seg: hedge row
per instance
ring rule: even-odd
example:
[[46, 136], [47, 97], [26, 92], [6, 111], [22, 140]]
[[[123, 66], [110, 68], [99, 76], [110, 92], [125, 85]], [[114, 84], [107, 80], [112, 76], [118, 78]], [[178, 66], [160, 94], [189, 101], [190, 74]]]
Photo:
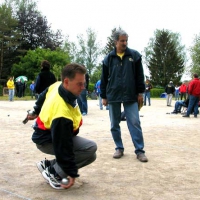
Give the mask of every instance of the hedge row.
[[[155, 97], [156, 98], [160, 97], [161, 94], [164, 93], [164, 89], [152, 88], [150, 92], [151, 92], [151, 97]], [[31, 94], [29, 87], [30, 83], [29, 85], [28, 83], [25, 91], [25, 96], [30, 96]], [[90, 83], [88, 88], [89, 92], [93, 92], [95, 90], [94, 88], [95, 84]], [[0, 85], [0, 96], [3, 96], [3, 87], [4, 86]]]

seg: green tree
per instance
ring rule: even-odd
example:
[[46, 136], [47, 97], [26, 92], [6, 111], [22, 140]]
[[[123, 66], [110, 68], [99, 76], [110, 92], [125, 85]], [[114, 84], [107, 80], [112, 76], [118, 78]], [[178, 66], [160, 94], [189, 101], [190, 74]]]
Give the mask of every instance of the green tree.
[[113, 35], [115, 31], [121, 29], [121, 27], [117, 28], [115, 28], [111, 30], [111, 34], [108, 38], [107, 36], [107, 42], [105, 47], [103, 51], [104, 54], [106, 55], [112, 51], [115, 47], [114, 38], [113, 40]]
[[95, 69], [93, 73], [90, 77], [90, 81], [91, 83], [95, 83], [101, 78], [101, 74], [102, 64], [100, 63]]
[[74, 42], [70, 42], [69, 39], [68, 35], [65, 39], [65, 40], [62, 50], [63, 48], [63, 51], [67, 53], [69, 55], [71, 62], [76, 62], [76, 56], [78, 53], [76, 44]]
[[[24, 75], [28, 77], [29, 79], [34, 80], [41, 69], [41, 61], [44, 60], [48, 60], [50, 63], [53, 70], [56, 74], [55, 74], [58, 79], [60, 80], [61, 69], [67, 64], [70, 63], [70, 59], [68, 54], [67, 54], [61, 50], [57, 49], [56, 51], [52, 51], [49, 49], [44, 49], [38, 48], [35, 50], [29, 50], [25, 56], [22, 57], [21, 55], [19, 64], [14, 64], [12, 70], [12, 74], [16, 77], [22, 75]], [[60, 69], [60, 73], [59, 71]]]
[[[111, 34], [108, 38], [107, 36], [107, 42], [105, 47], [102, 52], [105, 57], [108, 53], [109, 53], [115, 48], [115, 44], [113, 38], [113, 34], [117, 29], [118, 28], [115, 28], [111, 30]], [[102, 67], [102, 63], [99, 63], [99, 64], [95, 69], [90, 79], [91, 82], [94, 83], [95, 83], [100, 79], [101, 75]], [[121, 29], [120, 26], [118, 29]]]
[[196, 73], [196, 74], [200, 75], [200, 34], [198, 35], [196, 35], [194, 41], [193, 40], [194, 46], [193, 45], [190, 49], [190, 54], [192, 62], [190, 68], [189, 72], [190, 70], [190, 74], [192, 79], [192, 74]]
[[13, 7], [15, 7], [15, 12], [16, 17], [19, 22], [19, 29], [20, 29], [22, 33], [22, 37], [20, 41], [21, 44], [19, 49], [18, 50], [22, 52], [25, 52], [29, 50], [33, 50], [39, 47], [44, 48], [48, 48], [52, 50], [54, 50], [59, 47], [60, 47], [63, 41], [62, 38], [63, 37], [60, 30], [59, 30], [55, 33], [51, 30], [51, 26], [48, 25], [48, 22], [46, 17], [41, 15], [41, 13], [37, 10], [37, 6], [35, 1], [33, 0], [16, 0], [12, 1], [14, 3]]
[[177, 84], [179, 83], [181, 79], [184, 72], [186, 59], [185, 48], [185, 47], [181, 45], [180, 35], [177, 33], [173, 33], [168, 30], [156, 30], [154, 33], [155, 37], [150, 39], [148, 46], [144, 49], [145, 55], [145, 63], [148, 69], [149, 69], [151, 81], [153, 85], [158, 85], [164, 87], [168, 84], [171, 79], [174, 83]]
[[[97, 65], [101, 62], [102, 50], [100, 46], [100, 43], [96, 40], [97, 38], [96, 33], [90, 28], [88, 28], [86, 32], [87, 32], [87, 36], [86, 41], [84, 38], [82, 34], [78, 35], [77, 37], [78, 41], [78, 45], [76, 46], [74, 43], [70, 44], [73, 46], [73, 50], [76, 52], [71, 52], [75, 62], [80, 63], [86, 66], [89, 74], [91, 76]], [[75, 46], [77, 47], [76, 49]]]
[[13, 62], [15, 61], [14, 56], [15, 51], [19, 44], [18, 40], [21, 36], [20, 32], [17, 28], [18, 22], [12, 15], [12, 8], [6, 4], [2, 4], [0, 7], [0, 79], [3, 78], [7, 78], [8, 75], [10, 75]]

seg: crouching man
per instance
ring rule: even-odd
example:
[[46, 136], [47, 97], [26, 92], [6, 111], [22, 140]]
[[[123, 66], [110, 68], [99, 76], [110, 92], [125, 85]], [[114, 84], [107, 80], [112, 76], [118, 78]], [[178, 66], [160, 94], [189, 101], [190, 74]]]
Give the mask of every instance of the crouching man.
[[[72, 63], [64, 67], [61, 74], [62, 82], [56, 82], [40, 94], [39, 98], [34, 107], [34, 115], [28, 115], [28, 119], [32, 120], [36, 118], [36, 123], [35, 130], [32, 136], [33, 141], [39, 150], [46, 154], [55, 155], [55, 159], [51, 160], [43, 160], [37, 163], [37, 166], [42, 175], [51, 186], [56, 189], [67, 189], [74, 185], [75, 181], [75, 178], [79, 176], [78, 169], [83, 167], [95, 161], [97, 147], [96, 143], [90, 140], [77, 136], [79, 129], [82, 124], [82, 116], [76, 100], [77, 98], [85, 87], [85, 80], [86, 68], [78, 64]], [[62, 178], [67, 178], [69, 183], [65, 184], [62, 183]]]

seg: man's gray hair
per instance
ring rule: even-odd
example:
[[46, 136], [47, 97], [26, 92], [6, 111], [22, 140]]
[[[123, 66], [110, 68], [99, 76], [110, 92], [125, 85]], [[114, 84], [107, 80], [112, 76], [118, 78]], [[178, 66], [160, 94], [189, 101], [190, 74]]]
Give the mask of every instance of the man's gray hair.
[[123, 36], [121, 35], [126, 36], [128, 37], [128, 34], [124, 31], [125, 30], [119, 29], [114, 32], [112, 37], [114, 41], [118, 41], [120, 36]]

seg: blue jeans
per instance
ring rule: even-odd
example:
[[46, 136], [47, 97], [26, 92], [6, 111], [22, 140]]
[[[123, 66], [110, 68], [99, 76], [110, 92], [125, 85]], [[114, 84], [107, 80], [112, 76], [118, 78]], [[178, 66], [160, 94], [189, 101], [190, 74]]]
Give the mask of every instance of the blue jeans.
[[[138, 108], [138, 103], [136, 102], [134, 103], [123, 103], [124, 110], [125, 112], [127, 125], [132, 139], [132, 141], [135, 147], [135, 152], [136, 154], [146, 152], [142, 149], [144, 148], [144, 144], [141, 126], [140, 127], [140, 122]], [[116, 147], [115, 149], [121, 149], [123, 152], [124, 148], [121, 137], [121, 132], [120, 125], [119, 125], [121, 121], [121, 103], [112, 103], [110, 104], [109, 105], [109, 112], [111, 124], [111, 130], [112, 136], [114, 140]]]
[[88, 112], [87, 97], [87, 91], [85, 88], [81, 93], [79, 97], [77, 99], [78, 104], [81, 112], [82, 114], [85, 113], [87, 114]]
[[175, 100], [179, 100], [179, 92], [175, 92]]
[[189, 97], [189, 103], [187, 111], [187, 115], [189, 116], [193, 110], [194, 107], [194, 116], [197, 116], [198, 112], [198, 107], [199, 97], [191, 95]]
[[144, 105], [146, 105], [146, 99], [148, 99], [149, 106], [150, 104], [151, 106], [150, 96], [150, 92], [145, 92], [144, 95]]
[[184, 101], [182, 100], [178, 101], [176, 101], [175, 106], [175, 110], [176, 112], [181, 111], [182, 106], [185, 106]]
[[9, 101], [13, 101], [14, 95], [14, 89], [9, 89]]

